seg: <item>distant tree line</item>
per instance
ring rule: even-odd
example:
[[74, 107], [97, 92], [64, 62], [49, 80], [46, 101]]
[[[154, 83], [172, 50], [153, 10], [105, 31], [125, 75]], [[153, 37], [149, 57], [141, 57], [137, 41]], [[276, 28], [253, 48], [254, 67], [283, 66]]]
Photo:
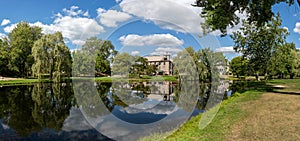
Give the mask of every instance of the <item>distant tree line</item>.
[[65, 77], [71, 77], [72, 73], [72, 67], [74, 70], [74, 75], [76, 76], [87, 73], [93, 75], [97, 74], [106, 75], [110, 75], [111, 71], [110, 63], [117, 52], [114, 48], [110, 41], [101, 40], [94, 37], [87, 39], [81, 50], [72, 53], [65, 43], [61, 32], [57, 32], [52, 34], [43, 34], [42, 29], [36, 26], [31, 26], [26, 22], [20, 22], [8, 35], [8, 37], [0, 38], [0, 76], [29, 78], [32, 77], [41, 79], [49, 77], [48, 78], [56, 82], [60, 82]]

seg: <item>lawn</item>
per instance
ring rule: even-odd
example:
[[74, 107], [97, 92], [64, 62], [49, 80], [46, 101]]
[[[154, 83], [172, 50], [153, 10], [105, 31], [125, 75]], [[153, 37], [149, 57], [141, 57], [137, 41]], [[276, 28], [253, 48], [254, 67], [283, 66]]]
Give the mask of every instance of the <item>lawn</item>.
[[[177, 77], [175, 76], [144, 76], [140, 78], [121, 78], [103, 77], [72, 77], [71, 80], [93, 80], [97, 82], [104, 82], [123, 81], [177, 81]], [[1, 80], [0, 78], [0, 86], [9, 85], [24, 85], [34, 83], [44, 82], [43, 83], [47, 82], [52, 82], [51, 80], [47, 79], [40, 79], [42, 80], [37, 79], [33, 79], [15, 78], [8, 78], [10, 79], [5, 79]], [[62, 81], [67, 81], [71, 79], [66, 79]]]
[[6, 85], [24, 85], [33, 83], [46, 82], [52, 82], [48, 79], [40, 79], [42, 80], [34, 79], [23, 79], [19, 78], [21, 79], [7, 80], [0, 80], [0, 86], [3, 85], [1, 86]]
[[[204, 129], [199, 129], [199, 122], [202, 114], [192, 118], [178, 130], [171, 134], [155, 134], [152, 136], [144, 138], [140, 140], [171, 140], [169, 141], [177, 140], [181, 141], [192, 140], [198, 141], [201, 140], [208, 141], [215, 140], [213, 141], [224, 140], [300, 140], [300, 119], [299, 121], [300, 113], [300, 79], [296, 79], [292, 80], [288, 79], [284, 79], [280, 80], [271, 80], [266, 84], [263, 82], [251, 82], [247, 84], [248, 88], [240, 94], [236, 94], [222, 103], [218, 112], [212, 122]], [[275, 87], [277, 86], [284, 86], [282, 87]]]

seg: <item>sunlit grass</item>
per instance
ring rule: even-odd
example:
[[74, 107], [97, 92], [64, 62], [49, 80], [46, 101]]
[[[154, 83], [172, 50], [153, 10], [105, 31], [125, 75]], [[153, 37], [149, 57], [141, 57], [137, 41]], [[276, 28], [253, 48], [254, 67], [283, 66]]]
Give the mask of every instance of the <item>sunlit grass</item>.
[[42, 80], [34, 79], [17, 79], [13, 80], [0, 80], [0, 85], [24, 85], [34, 83], [44, 82], [42, 83], [48, 82], [52, 82], [48, 79], [40, 79]]
[[[300, 113], [299, 111], [300, 107], [299, 101], [300, 99], [300, 95], [297, 95], [300, 88], [300, 79], [284, 79], [280, 80], [271, 80], [266, 83], [264, 82], [258, 82], [252, 81], [247, 84], [247, 89], [240, 94], [236, 94], [223, 102], [218, 112], [212, 122], [207, 127], [202, 130], [198, 127], [202, 116], [201, 114], [192, 118], [177, 131], [165, 138], [168, 135], [159, 134], [166, 140], [176, 141], [179, 140], [187, 141], [185, 140], [208, 140], [206, 141], [215, 140], [258, 140], [300, 140], [300, 119], [299, 121]], [[282, 85], [286, 87], [279, 89], [275, 89], [273, 85]], [[152, 139], [151, 137], [147, 137], [148, 139]]]

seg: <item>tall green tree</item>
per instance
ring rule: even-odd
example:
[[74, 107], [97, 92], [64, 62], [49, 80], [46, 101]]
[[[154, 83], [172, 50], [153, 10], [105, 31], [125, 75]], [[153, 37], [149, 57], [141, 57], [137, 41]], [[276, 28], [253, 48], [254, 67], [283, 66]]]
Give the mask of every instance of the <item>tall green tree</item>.
[[[294, 2], [294, 0], [196, 0], [194, 6], [200, 7], [204, 8], [202, 10], [201, 16], [206, 19], [205, 24], [201, 25], [206, 29], [210, 29], [211, 31], [220, 30], [225, 36], [228, 28], [238, 24], [240, 22], [240, 18], [237, 14], [241, 14], [244, 12], [248, 15], [247, 22], [251, 24], [255, 24], [259, 26], [263, 25], [268, 22], [271, 21], [274, 14], [271, 9], [273, 5], [281, 2], [285, 2], [289, 5], [292, 5]], [[300, 1], [298, 0], [298, 4], [300, 4]]]
[[59, 32], [55, 32], [57, 33], [51, 34], [43, 35], [41, 39], [37, 40], [34, 45], [32, 51], [32, 55], [34, 58], [35, 63], [32, 67], [33, 72], [35, 76], [38, 76], [39, 80], [43, 74], [49, 74], [50, 76], [50, 80], [54, 80], [54, 81], [58, 82], [61, 80], [61, 76], [65, 76], [69, 77], [71, 76], [71, 72], [72, 60], [70, 51], [68, 47], [64, 43], [62, 34]]
[[111, 71], [110, 63], [111, 63], [113, 58], [116, 54], [117, 52], [111, 42], [107, 40], [97, 39], [96, 37], [92, 37], [88, 39], [87, 39], [85, 43], [82, 48], [82, 50], [95, 57], [95, 71], [98, 73], [107, 74], [105, 75], [110, 75]]
[[219, 79], [221, 73], [227, 73], [225, 72], [226, 68], [226, 60], [224, 55], [220, 52], [215, 52], [209, 49], [210, 48], [205, 48], [203, 49], [202, 49], [197, 52], [200, 57], [198, 62], [200, 63], [203, 68], [204, 65], [203, 72], [205, 73], [204, 78], [208, 79], [209, 81], [210, 83]]
[[248, 72], [248, 66], [249, 60], [246, 59], [248, 58], [244, 58], [241, 56], [236, 56], [238, 57], [235, 57], [231, 60], [230, 65], [230, 71], [231, 71], [233, 75], [235, 75], [239, 78], [241, 76], [247, 76]]
[[[189, 73], [187, 72], [193, 73], [189, 71], [192, 68], [197, 68], [198, 75], [200, 80], [204, 81], [213, 82], [211, 81], [216, 80], [219, 78], [220, 70], [221, 66], [224, 69], [226, 64], [225, 61], [226, 60], [223, 54], [219, 52], [214, 52], [208, 48], [206, 48], [196, 51], [191, 47], [187, 47], [186, 49], [178, 53], [174, 60], [176, 72], [181, 73]], [[191, 66], [186, 66], [189, 65]]]
[[285, 41], [287, 34], [288, 36], [288, 32], [285, 28], [280, 28], [282, 22], [279, 15], [275, 16], [277, 17], [273, 17], [271, 21], [266, 24], [262, 26], [258, 26], [254, 24], [244, 21], [243, 26], [240, 30], [240, 31], [235, 32], [231, 37], [234, 41], [235, 43], [234, 47], [235, 51], [240, 52], [242, 53], [245, 58], [249, 59], [249, 62], [251, 66], [252, 67], [257, 71], [256, 74], [259, 72], [263, 72], [265, 76], [266, 80], [267, 79], [271, 58], [278, 47], [283, 45], [287, 42]]
[[42, 29], [39, 27], [34, 26], [30, 26], [29, 23], [25, 22], [21, 22], [17, 24], [17, 25], [8, 36], [9, 38], [11, 50], [10, 55], [11, 56], [10, 67], [11, 70], [16, 72], [17, 76], [21, 77], [30, 76], [31, 74], [31, 68], [34, 62], [33, 57], [31, 54], [32, 49], [34, 42], [41, 38], [42, 34]]
[[271, 74], [269, 75], [276, 75], [282, 78], [287, 75], [289, 75], [291, 79], [292, 78], [299, 73], [298, 72], [297, 68], [298, 66], [298, 58], [295, 45], [294, 43], [287, 43], [283, 45], [278, 47], [274, 52], [273, 56], [271, 58], [271, 65], [269, 69], [269, 70]]
[[112, 75], [125, 77], [129, 77], [127, 76], [129, 75], [133, 64], [135, 64], [135, 60], [134, 56], [131, 55], [125, 52], [123, 53], [121, 53], [117, 54], [115, 58], [114, 59], [112, 66]]
[[10, 58], [10, 52], [9, 43], [7, 39], [8, 38], [3, 38], [1, 39], [0, 37], [0, 76], [9, 76], [10, 74], [10, 70], [9, 72], [8, 66]]

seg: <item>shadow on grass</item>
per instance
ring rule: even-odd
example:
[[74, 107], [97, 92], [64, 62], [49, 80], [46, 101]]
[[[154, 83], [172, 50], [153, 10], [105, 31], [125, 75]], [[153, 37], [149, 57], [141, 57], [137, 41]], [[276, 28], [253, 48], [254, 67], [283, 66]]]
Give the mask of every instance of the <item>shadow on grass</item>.
[[[300, 95], [300, 92], [297, 92], [283, 91], [288, 88], [281, 87], [277, 87], [273, 85], [271, 85], [263, 81], [234, 81], [232, 85], [230, 86], [230, 90], [232, 90], [232, 93], [238, 92], [239, 93], [244, 93], [244, 92], [253, 90], [263, 92], [270, 92], [279, 94], [296, 95]], [[271, 82], [273, 83], [280, 84], [280, 82]], [[282, 82], [281, 84], [283, 84]]]

